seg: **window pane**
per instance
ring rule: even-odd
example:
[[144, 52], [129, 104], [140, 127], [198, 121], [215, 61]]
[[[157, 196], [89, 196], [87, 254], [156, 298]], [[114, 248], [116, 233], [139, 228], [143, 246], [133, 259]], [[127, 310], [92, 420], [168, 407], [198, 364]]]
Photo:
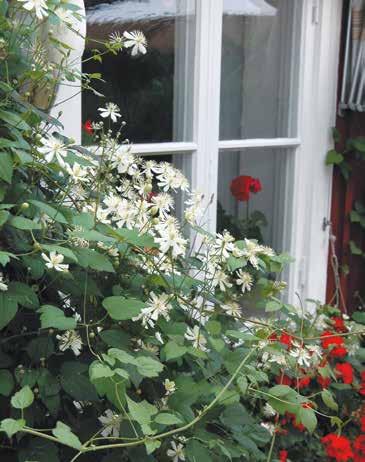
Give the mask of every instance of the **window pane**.
[[299, 54], [299, 32], [300, 2], [296, 0], [224, 0], [222, 51], [221, 105], [220, 124], [220, 139], [229, 139], [289, 137], [296, 135], [296, 94], [297, 68], [296, 61]]
[[111, 33], [138, 30], [142, 30], [148, 41], [148, 54], [135, 56], [124, 50], [115, 55], [104, 55], [102, 63], [92, 60], [85, 62], [82, 70], [87, 73], [101, 73], [106, 83], [99, 82], [93, 85], [96, 90], [105, 95], [105, 99], [96, 96], [90, 91], [83, 91], [83, 120], [94, 120], [97, 116], [97, 108], [107, 101], [111, 101], [119, 105], [124, 119], [127, 124], [124, 130], [124, 136], [134, 142], [192, 141], [192, 102], [195, 20], [195, 0], [108, 0], [86, 0], [87, 22], [87, 41], [84, 59], [91, 57], [91, 50], [96, 48], [103, 49], [99, 42], [106, 42]]
[[284, 232], [290, 230], [291, 223], [290, 212], [290, 196], [291, 198], [290, 185], [285, 181], [291, 168], [292, 153], [282, 149], [260, 148], [251, 148], [235, 152], [225, 151], [220, 153], [219, 162], [218, 204], [217, 223], [218, 232], [227, 229], [238, 239], [245, 237], [255, 239], [266, 245], [272, 246], [278, 251], [288, 251], [290, 247], [289, 237]]

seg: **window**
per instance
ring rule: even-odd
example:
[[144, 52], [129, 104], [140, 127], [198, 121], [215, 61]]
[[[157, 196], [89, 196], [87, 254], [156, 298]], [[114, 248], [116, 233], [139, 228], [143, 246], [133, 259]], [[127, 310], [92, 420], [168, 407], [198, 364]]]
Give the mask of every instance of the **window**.
[[[236, 200], [229, 189], [235, 176], [246, 175], [261, 179], [262, 191], [252, 194], [248, 208], [249, 214], [256, 210], [266, 219], [267, 226], [261, 225], [259, 239], [279, 249], [287, 250], [297, 259], [290, 272], [291, 300], [297, 291], [303, 296], [324, 299], [328, 245], [328, 234], [322, 227], [323, 218], [328, 216], [330, 203], [331, 171], [323, 165], [326, 152], [331, 146], [331, 128], [334, 124], [336, 87], [342, 0], [86, 0], [88, 37], [93, 40], [106, 37], [114, 31], [143, 29], [149, 42], [149, 54], [135, 59], [117, 56], [106, 59], [102, 64], [90, 61], [83, 66], [86, 72], [104, 72], [109, 85], [97, 87], [108, 99], [117, 102], [127, 123], [125, 134], [133, 143], [133, 151], [139, 154], [168, 159], [186, 172], [193, 186], [213, 198], [205, 225], [213, 232], [222, 225], [222, 218], [241, 221], [247, 217], [247, 204]], [[78, 138], [81, 134], [81, 97], [76, 102], [63, 120], [71, 136]], [[82, 94], [82, 120], [93, 117], [99, 104], [92, 94]], [[90, 47], [99, 47], [96, 42], [87, 44], [85, 58], [90, 54]]]

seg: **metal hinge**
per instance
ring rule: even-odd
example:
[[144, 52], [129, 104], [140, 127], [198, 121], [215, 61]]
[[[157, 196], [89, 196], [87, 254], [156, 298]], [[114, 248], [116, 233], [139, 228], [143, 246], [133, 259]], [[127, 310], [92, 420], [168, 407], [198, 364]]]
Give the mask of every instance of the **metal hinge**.
[[312, 0], [312, 23], [314, 24], [318, 24], [319, 22], [320, 10], [320, 6], [319, 4], [320, 0]]

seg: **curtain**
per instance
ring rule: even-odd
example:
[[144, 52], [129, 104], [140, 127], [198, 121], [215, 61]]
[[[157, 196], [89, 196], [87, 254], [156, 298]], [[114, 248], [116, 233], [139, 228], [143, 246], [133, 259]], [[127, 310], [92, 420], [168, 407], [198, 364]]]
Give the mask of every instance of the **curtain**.
[[346, 35], [346, 43], [344, 65], [343, 79], [340, 104], [338, 109], [341, 115], [345, 109], [360, 112], [365, 112], [365, 0], [351, 0]]

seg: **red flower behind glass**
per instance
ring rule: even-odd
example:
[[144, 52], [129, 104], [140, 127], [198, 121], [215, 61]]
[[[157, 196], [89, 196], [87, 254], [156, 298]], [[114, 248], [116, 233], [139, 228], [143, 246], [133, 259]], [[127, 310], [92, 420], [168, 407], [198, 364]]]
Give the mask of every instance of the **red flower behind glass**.
[[92, 135], [94, 130], [93, 129], [91, 120], [87, 119], [83, 125], [83, 127], [84, 131], [90, 135]]
[[237, 177], [233, 179], [230, 185], [230, 189], [233, 196], [239, 201], [245, 202], [249, 201], [250, 197], [250, 193], [259, 193], [262, 189], [261, 181], [250, 176], [243, 175]]
[[351, 447], [351, 443], [346, 437], [337, 435], [337, 434], [332, 433], [327, 435], [321, 439], [322, 444], [324, 445], [327, 456], [336, 460], [336, 462], [346, 462], [353, 457], [353, 453]]

